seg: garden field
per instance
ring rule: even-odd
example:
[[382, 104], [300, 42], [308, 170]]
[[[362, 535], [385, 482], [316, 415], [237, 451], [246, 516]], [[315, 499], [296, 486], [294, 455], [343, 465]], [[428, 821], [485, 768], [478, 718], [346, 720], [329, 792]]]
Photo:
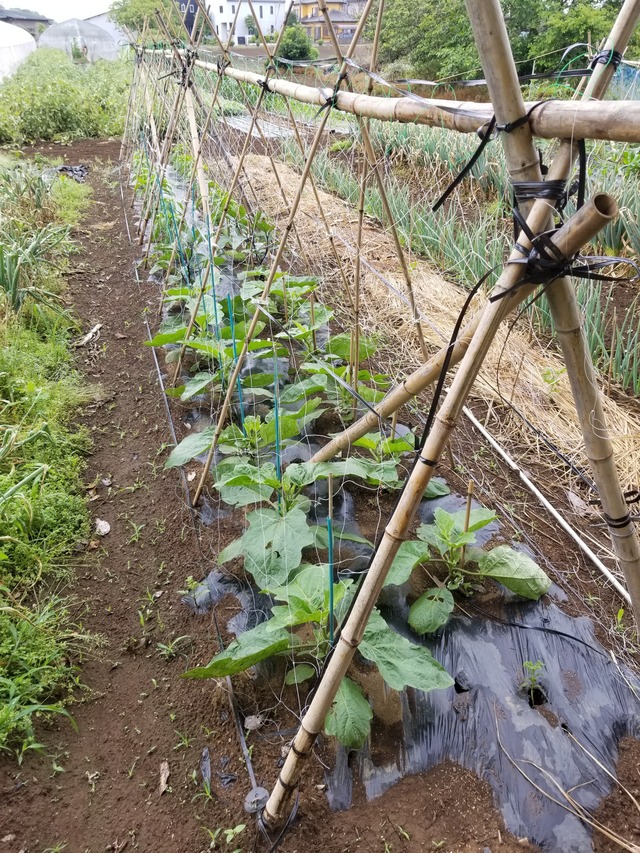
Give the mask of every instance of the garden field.
[[[173, 19], [112, 65], [76, 66], [57, 51], [38, 50], [0, 89], [0, 381], [2, 392], [0, 459], [0, 848], [9, 851], [305, 851], [321, 844], [326, 851], [639, 851], [640, 734], [635, 517], [640, 479], [640, 310], [637, 267], [639, 146], [597, 126], [583, 153], [542, 128], [587, 87], [587, 106], [603, 93], [610, 57], [579, 76], [523, 85], [528, 115], [523, 145], [536, 140], [536, 163], [552, 168], [542, 204], [520, 187], [519, 210], [530, 219], [547, 206], [532, 234], [513, 215], [513, 134], [501, 132], [477, 153], [479, 137], [459, 128], [490, 120], [493, 77], [472, 100], [436, 107], [424, 85], [370, 74], [383, 14], [358, 54], [341, 43], [317, 65], [262, 61], [281, 37], [238, 54], [220, 42], [202, 10], [211, 47], [177, 37]], [[635, 122], [635, 66], [617, 62], [610, 91]], [[471, 159], [469, 172], [435, 212], [433, 205]], [[566, 150], [582, 164], [556, 180]], [[526, 267], [507, 261], [515, 232]], [[563, 211], [552, 231], [548, 211], [557, 203]], [[418, 110], [413, 121], [396, 121], [400, 110]]]

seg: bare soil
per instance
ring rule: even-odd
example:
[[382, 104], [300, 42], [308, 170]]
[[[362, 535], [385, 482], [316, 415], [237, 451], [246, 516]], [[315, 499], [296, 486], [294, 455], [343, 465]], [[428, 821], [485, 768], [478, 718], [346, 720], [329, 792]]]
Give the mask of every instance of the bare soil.
[[[93, 516], [110, 522], [111, 533], [90, 543], [69, 590], [84, 610], [83, 626], [104, 638], [101, 652], [83, 664], [82, 679], [88, 690], [79, 692], [73, 711], [77, 732], [64, 721], [38, 732], [47, 753], [27, 757], [20, 768], [5, 756], [0, 762], [0, 852], [44, 853], [57, 845], [73, 853], [133, 850], [190, 853], [211, 849], [205, 827], [214, 830], [248, 824], [233, 844], [244, 851], [268, 849], [242, 805], [251, 787], [226, 682], [181, 681], [185, 667], [208, 660], [219, 648], [213, 615], [195, 616], [179, 601], [188, 575], [200, 580], [212, 567], [215, 552], [238, 535], [242, 519], [232, 515], [219, 517], [210, 528], [194, 527], [178, 472], [162, 470], [172, 438], [151, 350], [146, 347], [145, 311], [152, 324], [158, 305], [158, 289], [144, 281], [140, 290], [133, 273], [139, 250], [128, 243], [116, 173], [107, 168], [117, 163], [120, 143], [88, 141], [66, 147], [44, 146], [41, 151], [91, 166], [93, 203], [78, 231], [80, 272], [69, 277], [68, 298], [85, 331], [102, 323], [98, 342], [78, 352], [78, 366], [101, 393], [80, 417], [94, 435], [94, 450], [88, 461], [86, 480]], [[299, 815], [279, 849], [293, 853], [321, 846], [325, 852], [422, 850], [483, 851], [535, 849], [525, 840], [509, 836], [493, 804], [490, 786], [456, 765], [445, 765], [403, 781], [370, 804], [356, 785], [353, 807], [346, 813], [330, 813], [323, 789], [322, 761], [331, 763], [332, 751], [325, 743], [311, 762], [301, 787]], [[276, 777], [282, 748], [296, 723], [293, 698], [239, 675], [234, 681], [234, 693], [241, 717], [270, 709], [263, 730], [248, 738], [257, 783], [270, 789]], [[614, 794], [602, 807], [602, 816], [630, 837], [638, 833], [638, 818], [625, 795]], [[639, 742], [627, 741], [621, 753], [620, 773], [637, 795]], [[198, 769], [204, 747], [211, 753], [212, 797], [204, 797]], [[186, 635], [179, 657], [166, 661], [156, 645]], [[215, 617], [227, 641], [226, 623], [236, 605], [223, 599]], [[187, 412], [172, 408], [178, 437], [186, 434]], [[453, 451], [467, 455], [474, 437], [460, 434]], [[515, 489], [509, 474], [496, 467], [493, 475], [504, 478], [503, 500]], [[556, 533], [548, 551], [566, 556], [568, 544]], [[161, 764], [166, 761], [170, 771], [167, 790], [159, 792]], [[380, 749], [392, 732], [379, 727]], [[579, 593], [572, 604], [580, 612]]]

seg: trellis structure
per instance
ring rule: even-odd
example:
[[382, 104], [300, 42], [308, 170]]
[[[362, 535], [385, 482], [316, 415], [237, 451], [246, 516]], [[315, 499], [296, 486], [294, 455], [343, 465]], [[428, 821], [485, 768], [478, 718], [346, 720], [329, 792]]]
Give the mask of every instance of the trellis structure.
[[[230, 51], [231, 41], [242, 3], [238, 4], [229, 38], [223, 44], [200, 2], [193, 35], [186, 40], [160, 17], [165, 44], [148, 46], [144, 30], [136, 50], [136, 69], [123, 152], [130, 155], [142, 139], [148, 168], [154, 176], [142, 200], [139, 235], [148, 255], [171, 152], [180, 144], [191, 156], [186, 196], [167, 273], [180, 266], [180, 234], [188, 214], [190, 197], [204, 220], [210, 252], [191, 311], [191, 317], [172, 377], [176, 384], [192, 330], [211, 285], [216, 253], [235, 195], [251, 212], [260, 209], [250, 154], [258, 146], [268, 159], [286, 217], [241, 351], [237, 353], [205, 463], [194, 493], [195, 503], [203, 494], [222, 429], [228, 420], [237, 383], [267, 299], [285, 258], [308, 270], [310, 246], [299, 226], [308, 209], [300, 206], [309, 188], [316, 208], [315, 221], [329, 247], [328, 262], [346, 309], [352, 313], [351, 375], [357, 398], [365, 252], [365, 194], [374, 186], [399, 270], [414, 341], [422, 362], [378, 404], [313, 455], [312, 461], [325, 461], [380, 424], [436, 382], [442, 384], [447, 368], [460, 363], [373, 557], [355, 603], [341, 629], [317, 689], [262, 815], [270, 829], [286, 821], [300, 774], [360, 640], [387, 573], [409, 526], [502, 322], [544, 283], [546, 294], [568, 374], [594, 482], [637, 621], [640, 626], [640, 547], [616, 469], [600, 393], [583, 333], [579, 306], [569, 276], [570, 258], [618, 213], [615, 201], [603, 193], [595, 196], [551, 237], [551, 245], [537, 236], [552, 231], [555, 199], [546, 194], [534, 137], [561, 139], [545, 181], [568, 181], [581, 138], [640, 142], [640, 104], [636, 102], [601, 102], [615, 69], [617, 57], [623, 54], [640, 14], [640, 1], [626, 0], [579, 100], [524, 103], [498, 0], [466, 0], [492, 103], [463, 103], [410, 96], [376, 97], [372, 93], [376, 75], [365, 74], [364, 93], [353, 91], [350, 73], [366, 71], [354, 58], [374, 1], [368, 0], [350, 45], [343, 51], [323, 0], [319, 4], [336, 54], [338, 68], [332, 88], [302, 84], [275, 59], [283, 33], [270, 45], [262, 34], [252, 0], [247, 1], [269, 60], [262, 74], [242, 66], [245, 60]], [[371, 138], [370, 120], [422, 124], [468, 133], [494, 126], [500, 133], [511, 182], [534, 182], [534, 192], [519, 205], [526, 222], [483, 309], [460, 329], [449, 346], [431, 355], [408, 261]], [[356, 235], [352, 264], [347, 262], [312, 170], [329, 126], [342, 113], [355, 117], [364, 155], [359, 176]], [[295, 187], [282, 178], [283, 137], [290, 152], [295, 151], [301, 169]], [[251, 119], [242, 126], [227, 111], [229, 90], [237, 94]], [[375, 71], [384, 0], [379, 0], [375, 33], [369, 59], [370, 72]], [[210, 205], [209, 176], [226, 190], [214, 215]], [[211, 52], [201, 48], [203, 24], [208, 23], [218, 45]], [[265, 103], [278, 95], [278, 122], [271, 128]], [[534, 267], [541, 253], [547, 257], [553, 273]], [[298, 104], [313, 105], [316, 115], [299, 111]]]

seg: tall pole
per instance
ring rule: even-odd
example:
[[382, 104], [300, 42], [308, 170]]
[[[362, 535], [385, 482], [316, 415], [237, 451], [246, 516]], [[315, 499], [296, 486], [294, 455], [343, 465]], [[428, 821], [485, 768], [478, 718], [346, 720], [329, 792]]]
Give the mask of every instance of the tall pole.
[[[558, 278], [548, 289], [547, 299], [562, 351], [583, 437], [585, 449], [617, 559], [624, 574], [637, 625], [640, 630], [640, 543], [626, 503], [616, 468], [613, 449], [606, 425], [600, 392], [582, 323], [580, 308], [570, 278]], [[499, 0], [465, 0], [498, 126], [516, 123], [526, 113]], [[518, 180], [538, 182], [542, 179], [539, 157], [527, 122], [511, 132], [501, 134], [508, 168], [511, 175], [518, 174]], [[623, 23], [618, 26], [630, 35], [640, 12], [640, 2], [633, 0], [627, 3]], [[598, 76], [585, 91], [585, 97], [590, 98], [603, 92], [613, 71]], [[563, 178], [567, 179], [572, 157], [572, 143], [561, 142]], [[615, 27], [606, 47], [610, 50], [617, 49]], [[553, 224], [549, 215], [547, 228]]]

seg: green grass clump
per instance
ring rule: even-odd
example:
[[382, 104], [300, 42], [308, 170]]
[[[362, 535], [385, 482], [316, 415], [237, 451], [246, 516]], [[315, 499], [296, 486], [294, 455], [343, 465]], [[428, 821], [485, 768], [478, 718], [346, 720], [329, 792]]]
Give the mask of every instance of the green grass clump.
[[30, 56], [14, 75], [0, 84], [0, 143], [21, 143], [43, 140], [69, 140], [74, 138], [119, 136], [123, 131], [132, 65], [123, 58], [113, 62], [99, 61], [87, 66], [75, 65], [64, 52], [51, 49], [39, 49]]
[[[89, 639], [77, 625], [70, 602], [56, 591], [69, 572], [70, 559], [90, 534], [90, 519], [81, 481], [90, 444], [87, 431], [72, 424], [79, 406], [91, 396], [73, 367], [69, 344], [77, 329], [73, 320], [57, 301], [64, 283], [59, 271], [74, 248], [67, 229], [75, 224], [90, 199], [90, 189], [45, 170], [42, 174], [30, 166], [20, 165], [0, 172], [0, 250], [6, 258], [12, 251], [20, 265], [18, 299], [2, 289], [0, 303], [0, 751], [14, 751], [20, 762], [27, 751], [40, 748], [34, 727], [37, 717], [66, 714], [63, 705], [78, 682], [80, 656]], [[43, 231], [62, 228], [62, 239], [40, 246], [36, 263], [34, 245]]]

